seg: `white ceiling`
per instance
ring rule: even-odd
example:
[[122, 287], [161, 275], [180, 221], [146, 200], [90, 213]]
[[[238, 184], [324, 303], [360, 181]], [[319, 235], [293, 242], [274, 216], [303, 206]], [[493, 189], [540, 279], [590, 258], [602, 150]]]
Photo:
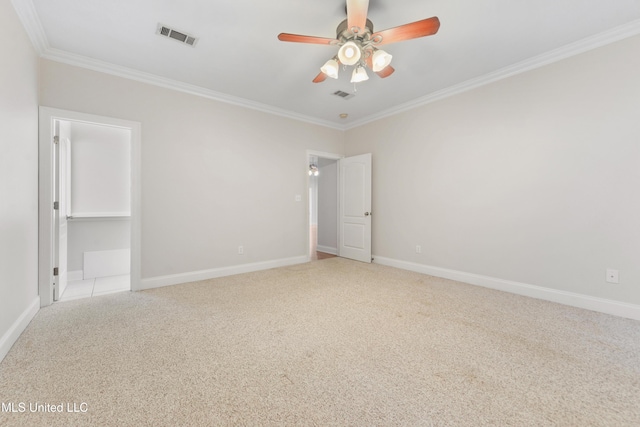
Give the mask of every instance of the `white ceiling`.
[[[342, 72], [339, 79], [317, 84], [311, 82], [324, 62], [336, 53], [337, 47], [331, 46], [279, 42], [276, 35], [283, 32], [335, 38], [335, 28], [345, 17], [345, 0], [179, 0], [12, 0], [27, 30], [43, 57], [141, 79], [151, 79], [165, 85], [338, 128], [347, 128], [419, 103], [524, 70], [640, 32], [640, 0], [370, 0], [369, 15], [376, 31], [438, 15], [442, 24], [436, 35], [384, 46], [393, 56], [394, 74], [384, 80], [369, 72], [371, 79], [357, 85], [356, 96], [346, 101], [331, 94], [338, 90], [354, 92], [354, 85], [349, 82], [350, 72]], [[158, 22], [198, 37], [197, 46], [190, 47], [156, 34]], [[339, 113], [349, 113], [348, 119], [340, 119]]]

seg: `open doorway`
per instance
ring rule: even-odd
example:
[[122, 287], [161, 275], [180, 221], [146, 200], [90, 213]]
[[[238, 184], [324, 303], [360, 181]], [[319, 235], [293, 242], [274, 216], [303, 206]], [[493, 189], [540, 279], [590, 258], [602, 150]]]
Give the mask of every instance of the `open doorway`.
[[139, 149], [139, 123], [41, 107], [40, 156], [40, 289], [41, 307], [56, 301], [63, 301], [135, 289], [139, 280]]
[[59, 130], [58, 147], [59, 159], [56, 163], [59, 167], [53, 178], [59, 178], [58, 192], [59, 208], [59, 234], [57, 239], [59, 276], [57, 288], [54, 292], [54, 301], [66, 301], [130, 290], [131, 208], [131, 129], [92, 123], [56, 119], [54, 124]]
[[311, 261], [320, 260], [338, 256], [338, 156], [325, 157], [321, 154], [309, 154], [308, 158], [309, 168], [309, 244], [309, 256]]
[[347, 157], [333, 154], [308, 151], [306, 159], [309, 174], [308, 185], [308, 219], [307, 223], [309, 256], [310, 260], [318, 259], [318, 253], [338, 256], [368, 263], [373, 262], [371, 245], [372, 215], [371, 209], [372, 169], [372, 157], [370, 153]]

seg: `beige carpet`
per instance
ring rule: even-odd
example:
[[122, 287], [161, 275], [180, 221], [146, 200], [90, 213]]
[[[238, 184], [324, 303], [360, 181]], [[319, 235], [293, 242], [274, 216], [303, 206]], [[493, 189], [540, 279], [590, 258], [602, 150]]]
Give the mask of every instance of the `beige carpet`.
[[[41, 310], [0, 366], [0, 426], [173, 426], [262, 425], [345, 426], [640, 426], [640, 322], [573, 308], [386, 267], [336, 258], [301, 265], [135, 293], [126, 293], [56, 304]], [[31, 412], [39, 403], [44, 410], [63, 403], [63, 412]], [[19, 411], [22, 403], [26, 412], [6, 413], [10, 403]]]

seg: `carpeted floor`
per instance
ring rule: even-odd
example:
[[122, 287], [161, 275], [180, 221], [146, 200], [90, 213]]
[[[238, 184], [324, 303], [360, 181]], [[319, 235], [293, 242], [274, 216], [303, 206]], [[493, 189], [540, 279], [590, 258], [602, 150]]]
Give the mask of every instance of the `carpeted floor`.
[[360, 426], [640, 426], [640, 322], [500, 292], [387, 267], [334, 258], [301, 265], [133, 293], [125, 293], [55, 304], [41, 310], [0, 365], [0, 426], [206, 426], [247, 425]]

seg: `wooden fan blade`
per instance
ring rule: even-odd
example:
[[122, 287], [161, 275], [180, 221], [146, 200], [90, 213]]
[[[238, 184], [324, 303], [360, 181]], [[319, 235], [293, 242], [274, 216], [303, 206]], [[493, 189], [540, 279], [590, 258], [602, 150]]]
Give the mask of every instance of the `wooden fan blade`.
[[436, 34], [440, 26], [440, 20], [436, 17], [426, 19], [403, 25], [389, 29], [374, 33], [371, 37], [376, 45], [388, 44], [431, 35]]
[[346, 0], [347, 15], [348, 27], [350, 29], [357, 28], [359, 33], [363, 31], [366, 27], [367, 14], [368, 10], [369, 0]]
[[321, 72], [313, 79], [313, 83], [319, 83], [325, 81], [327, 77], [327, 75], [322, 72]]
[[391, 65], [389, 65], [377, 73], [376, 74], [382, 78], [385, 78], [391, 75], [395, 70]]
[[324, 44], [326, 45], [339, 42], [337, 40], [329, 38], [325, 38], [312, 36], [298, 35], [296, 34], [282, 33], [278, 35], [278, 39], [282, 41], [291, 42], [303, 43], [318, 44]]

